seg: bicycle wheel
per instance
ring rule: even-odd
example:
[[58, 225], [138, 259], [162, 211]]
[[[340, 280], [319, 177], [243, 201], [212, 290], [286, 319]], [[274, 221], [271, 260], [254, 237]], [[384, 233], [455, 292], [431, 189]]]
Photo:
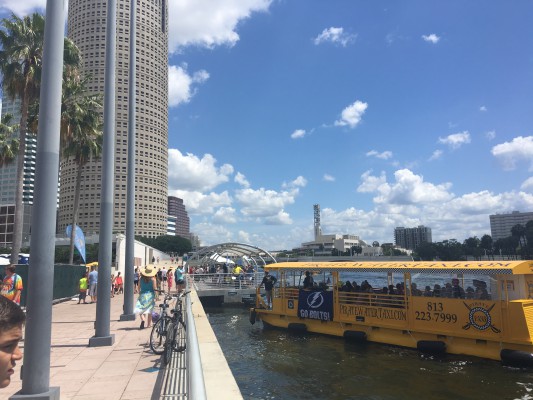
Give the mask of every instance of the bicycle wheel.
[[183, 352], [186, 348], [186, 327], [183, 320], [181, 318], [175, 323], [174, 330], [174, 336], [173, 345], [174, 351], [181, 352]]
[[176, 325], [172, 322], [171, 321], [167, 328], [165, 344], [164, 345], [163, 361], [163, 365], [167, 365], [169, 363], [172, 356], [173, 346], [174, 348], [175, 334]]
[[171, 321], [171, 318], [167, 316], [162, 316], [153, 326], [150, 337], [150, 347], [154, 354], [162, 354], [164, 350], [166, 331], [167, 327]]

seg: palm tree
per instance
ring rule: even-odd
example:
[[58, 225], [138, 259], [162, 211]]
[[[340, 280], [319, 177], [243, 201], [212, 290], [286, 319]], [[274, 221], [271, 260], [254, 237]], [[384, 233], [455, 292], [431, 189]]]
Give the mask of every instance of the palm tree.
[[19, 149], [19, 142], [17, 138], [13, 137], [15, 132], [18, 128], [18, 126], [12, 124], [13, 116], [10, 114], [4, 114], [0, 121], [0, 167], [1, 167], [10, 163], [14, 160]]
[[99, 157], [101, 153], [103, 135], [102, 131], [101, 114], [102, 102], [100, 96], [86, 94], [86, 83], [90, 77], [79, 79], [74, 75], [64, 84], [64, 99], [62, 107], [61, 129], [64, 140], [63, 157], [67, 158], [71, 157], [78, 167], [77, 172], [71, 234], [70, 239], [70, 246], [69, 263], [73, 265], [74, 248], [80, 191], [83, 166], [87, 164], [91, 159]]
[[[2, 19], [0, 30], [0, 71], [3, 76], [3, 88], [6, 94], [12, 99], [19, 98], [21, 103], [19, 130], [19, 146], [17, 164], [17, 187], [15, 197], [15, 216], [11, 259], [12, 263], [18, 263], [18, 255], [22, 243], [24, 158], [26, 147], [26, 137], [29, 105], [38, 100], [39, 95], [44, 37], [44, 27], [45, 21], [44, 16], [38, 13], [34, 14], [21, 18], [13, 14], [8, 18]], [[75, 45], [69, 40], [65, 38], [64, 65], [80, 65], [80, 55]]]

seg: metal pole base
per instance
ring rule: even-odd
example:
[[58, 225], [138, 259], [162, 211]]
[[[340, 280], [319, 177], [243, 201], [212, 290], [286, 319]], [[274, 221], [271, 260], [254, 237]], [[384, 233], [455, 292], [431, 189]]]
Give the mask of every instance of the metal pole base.
[[115, 336], [116, 335], [112, 334], [108, 336], [99, 337], [95, 336], [89, 339], [89, 347], [97, 347], [110, 346], [114, 344], [115, 340]]
[[120, 317], [119, 321], [135, 321], [136, 317], [136, 314], [121, 314]]
[[60, 400], [60, 387], [50, 387], [48, 392], [36, 394], [22, 394], [18, 392], [10, 397], [9, 396], [9, 400], [23, 400], [21, 399], [29, 400], [27, 399], [36, 400]]

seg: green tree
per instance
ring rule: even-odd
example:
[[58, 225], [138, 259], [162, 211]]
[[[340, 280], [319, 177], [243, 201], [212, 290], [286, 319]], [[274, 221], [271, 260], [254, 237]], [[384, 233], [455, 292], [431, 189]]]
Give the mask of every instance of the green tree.
[[[38, 13], [21, 18], [13, 14], [8, 18], [3, 18], [0, 24], [0, 71], [3, 77], [3, 90], [12, 100], [16, 98], [20, 99], [21, 107], [20, 112], [21, 116], [19, 126], [19, 147], [17, 163], [17, 187], [15, 195], [15, 214], [11, 262], [16, 264], [22, 241], [23, 207], [24, 158], [26, 146], [26, 138], [29, 106], [39, 98], [40, 80], [44, 39], [44, 16]], [[64, 65], [80, 65], [80, 60], [79, 52], [69, 39], [65, 39]]]
[[421, 260], [426, 261], [433, 261], [437, 255], [437, 251], [433, 243], [429, 242], [423, 242], [415, 249], [415, 253]]
[[378, 241], [373, 241], [372, 246], [373, 247], [380, 247], [380, 245]]
[[481, 241], [475, 236], [467, 239], [463, 242], [463, 246], [465, 254], [468, 255], [472, 255], [473, 259], [479, 260], [483, 251], [480, 249], [480, 245]]
[[486, 234], [481, 237], [480, 244], [480, 248], [484, 250], [487, 255], [492, 257], [493, 261], [494, 259], [493, 240], [491, 236], [487, 234]]
[[19, 149], [19, 143], [18, 139], [14, 137], [14, 133], [18, 128], [18, 126], [12, 124], [13, 116], [10, 114], [5, 114], [1, 116], [0, 125], [0, 167], [1, 167], [10, 163], [14, 160]]
[[511, 237], [516, 238], [521, 249], [525, 244], [526, 238], [526, 229], [523, 225], [519, 224], [517, 224], [511, 228]]
[[100, 157], [101, 153], [103, 140], [101, 114], [102, 103], [99, 96], [87, 95], [86, 85], [88, 81], [88, 77], [80, 79], [76, 73], [70, 73], [68, 80], [64, 83], [61, 125], [63, 137], [65, 141], [62, 154], [67, 159], [71, 159], [77, 164], [77, 171], [72, 220], [72, 228], [70, 237], [69, 264], [73, 264], [74, 248], [79, 202], [83, 167], [92, 159]]

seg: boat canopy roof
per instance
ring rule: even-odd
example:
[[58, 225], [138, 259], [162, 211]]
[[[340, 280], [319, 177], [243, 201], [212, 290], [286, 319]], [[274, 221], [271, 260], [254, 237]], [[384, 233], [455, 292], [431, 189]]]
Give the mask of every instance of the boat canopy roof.
[[278, 270], [285, 271], [308, 270], [313, 272], [326, 271], [363, 272], [424, 273], [478, 274], [483, 275], [497, 275], [501, 274], [512, 275], [533, 274], [533, 260], [521, 260], [519, 261], [473, 261], [421, 262], [330, 262], [285, 262], [270, 264], [265, 266], [265, 270], [274, 271]]

